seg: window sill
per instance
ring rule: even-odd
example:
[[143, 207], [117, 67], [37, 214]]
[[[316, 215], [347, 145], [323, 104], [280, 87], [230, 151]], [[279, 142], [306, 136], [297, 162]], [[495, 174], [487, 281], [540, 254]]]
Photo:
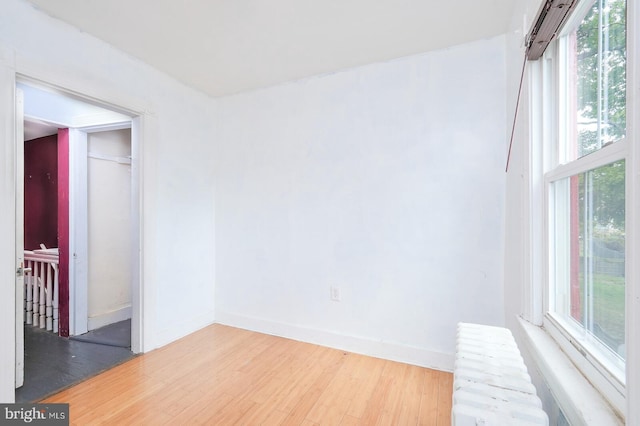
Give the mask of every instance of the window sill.
[[535, 326], [519, 317], [519, 321], [527, 347], [526, 349], [532, 357], [549, 388], [553, 397], [567, 419], [571, 424], [600, 425], [623, 425], [624, 422], [606, 400], [579, 371], [549, 334], [540, 327]]

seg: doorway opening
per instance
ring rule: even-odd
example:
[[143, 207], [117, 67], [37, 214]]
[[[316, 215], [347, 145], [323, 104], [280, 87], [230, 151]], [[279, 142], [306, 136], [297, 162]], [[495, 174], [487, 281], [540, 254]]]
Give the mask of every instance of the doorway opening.
[[[15, 306], [23, 311], [25, 332], [22, 356], [24, 369], [24, 384], [16, 389], [16, 402], [34, 401], [131, 358], [141, 347], [141, 312], [136, 300], [141, 300], [139, 250], [140, 210], [137, 206], [140, 192], [138, 175], [138, 137], [134, 115], [45, 86], [18, 79], [17, 87], [24, 99], [24, 190], [19, 192], [16, 202], [24, 205], [24, 238], [25, 263], [31, 257], [36, 268], [51, 271], [39, 276], [33, 268], [26, 268], [24, 306]], [[49, 255], [50, 266], [42, 259]]]

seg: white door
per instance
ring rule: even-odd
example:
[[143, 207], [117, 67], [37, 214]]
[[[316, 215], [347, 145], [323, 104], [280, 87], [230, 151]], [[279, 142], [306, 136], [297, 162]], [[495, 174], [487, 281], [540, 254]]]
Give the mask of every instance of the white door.
[[22, 386], [24, 382], [24, 283], [24, 121], [24, 105], [23, 94], [21, 90], [16, 88], [16, 159], [16, 212], [15, 241], [16, 245], [15, 249], [16, 257], [16, 299], [15, 303], [16, 327], [16, 341], [15, 348], [16, 352], [15, 363], [15, 387], [17, 388]]

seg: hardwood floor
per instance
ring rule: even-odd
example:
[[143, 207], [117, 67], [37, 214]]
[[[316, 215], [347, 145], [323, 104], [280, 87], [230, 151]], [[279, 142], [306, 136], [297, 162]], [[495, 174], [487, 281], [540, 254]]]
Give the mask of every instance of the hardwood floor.
[[173, 425], [377, 425], [450, 425], [452, 374], [351, 353], [220, 325], [212, 325], [167, 346], [138, 357], [51, 397], [43, 402], [69, 402], [71, 425], [109, 424], [113, 425], [134, 424]]

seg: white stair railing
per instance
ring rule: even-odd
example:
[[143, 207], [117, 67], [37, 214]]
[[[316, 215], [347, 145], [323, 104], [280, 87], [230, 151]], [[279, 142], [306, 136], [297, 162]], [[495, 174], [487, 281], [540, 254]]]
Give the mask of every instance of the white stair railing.
[[26, 266], [25, 281], [25, 324], [31, 325], [57, 333], [58, 329], [59, 283], [59, 257], [58, 248], [44, 249], [23, 252]]

